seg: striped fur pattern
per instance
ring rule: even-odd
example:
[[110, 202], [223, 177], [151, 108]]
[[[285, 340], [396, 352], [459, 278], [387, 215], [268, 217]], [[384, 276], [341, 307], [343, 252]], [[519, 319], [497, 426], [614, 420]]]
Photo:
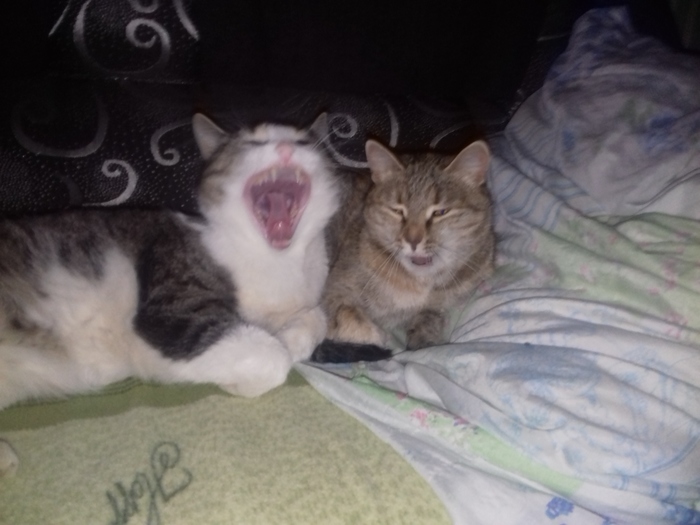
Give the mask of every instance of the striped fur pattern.
[[[446, 310], [465, 300], [479, 283], [493, 271], [494, 237], [491, 226], [491, 202], [485, 183], [490, 157], [489, 149], [484, 141], [473, 142], [455, 157], [431, 153], [398, 156], [377, 142], [370, 140], [365, 147], [371, 171], [371, 179], [356, 181], [350, 207], [341, 213], [347, 221], [335, 224], [334, 237], [338, 239], [338, 255], [332, 267], [324, 296], [324, 307], [329, 319], [328, 340], [386, 347], [389, 341], [388, 330], [401, 327], [407, 331], [407, 349], [418, 349], [445, 341]], [[329, 360], [317, 351], [313, 359], [320, 361]], [[331, 348], [326, 341], [322, 347]]]

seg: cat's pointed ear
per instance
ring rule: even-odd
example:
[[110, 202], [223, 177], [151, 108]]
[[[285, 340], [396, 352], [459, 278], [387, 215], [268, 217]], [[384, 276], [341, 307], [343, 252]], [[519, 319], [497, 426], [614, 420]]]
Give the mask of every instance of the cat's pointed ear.
[[206, 116], [200, 113], [193, 115], [192, 123], [193, 133], [197, 144], [203, 159], [208, 160], [216, 150], [220, 147], [227, 137], [227, 133]]
[[486, 142], [479, 140], [469, 145], [460, 152], [444, 171], [448, 174], [454, 175], [464, 182], [474, 186], [480, 186], [485, 182], [486, 176], [490, 162], [491, 156], [490, 150]]
[[365, 143], [365, 150], [368, 164], [371, 171], [372, 179], [375, 184], [383, 182], [404, 170], [404, 167], [393, 153], [378, 142], [370, 139]]
[[328, 116], [326, 112], [320, 114], [308, 128], [308, 130], [312, 132], [319, 140], [323, 140], [329, 135], [328, 120]]

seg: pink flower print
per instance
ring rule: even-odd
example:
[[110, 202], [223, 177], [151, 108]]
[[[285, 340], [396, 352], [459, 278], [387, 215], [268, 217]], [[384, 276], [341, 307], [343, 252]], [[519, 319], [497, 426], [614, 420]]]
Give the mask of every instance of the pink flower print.
[[453, 417], [453, 424], [455, 427], [464, 426], [470, 426], [469, 422], [466, 420], [458, 416]]
[[666, 282], [666, 290], [674, 289], [677, 285], [677, 279], [678, 275], [677, 268], [677, 264], [675, 260], [671, 259], [664, 259], [662, 267], [662, 274]]
[[410, 417], [419, 423], [423, 427], [428, 427], [428, 421], [429, 412], [425, 409], [417, 408], [410, 413]]
[[482, 281], [477, 287], [477, 290], [478, 294], [483, 295], [487, 295], [492, 292], [493, 289], [492, 284], [486, 281]]
[[672, 311], [664, 317], [664, 320], [673, 326], [669, 327], [666, 331], [666, 335], [675, 339], [680, 339], [684, 329], [688, 322], [687, 318], [675, 311]]

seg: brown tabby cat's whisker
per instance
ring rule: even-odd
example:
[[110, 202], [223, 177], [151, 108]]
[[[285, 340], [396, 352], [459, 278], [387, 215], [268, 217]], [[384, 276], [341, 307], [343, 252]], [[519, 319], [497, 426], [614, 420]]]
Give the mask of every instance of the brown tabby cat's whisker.
[[[449, 289], [450, 285], [454, 285], [456, 287], [460, 286], [460, 282], [455, 271], [446, 264], [445, 265], [445, 270], [450, 279], [450, 280], [439, 286], [440, 290], [446, 291]], [[441, 259], [445, 259], [437, 252], [436, 256]]]
[[445, 246], [441, 246], [441, 251], [447, 252], [455, 256], [456, 260], [460, 261], [461, 265], [470, 269], [474, 273], [478, 272], [479, 268], [475, 266], [473, 262], [470, 260], [469, 256], [473, 254], [472, 250], [467, 250], [459, 251], [451, 249]]
[[381, 276], [380, 272], [385, 268], [387, 264], [396, 264], [395, 255], [396, 257], [397, 252], [388, 254], [380, 253], [374, 257], [372, 261], [371, 267], [374, 267], [374, 262], [383, 255], [385, 255], [384, 259], [376, 270], [373, 271], [369, 278], [360, 292], [359, 296], [362, 297], [366, 290], [369, 285], [375, 280], [380, 280]]

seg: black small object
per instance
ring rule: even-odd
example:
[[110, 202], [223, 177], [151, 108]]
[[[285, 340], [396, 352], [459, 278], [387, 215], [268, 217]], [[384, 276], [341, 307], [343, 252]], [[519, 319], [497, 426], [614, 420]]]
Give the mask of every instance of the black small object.
[[316, 347], [309, 361], [320, 363], [346, 363], [364, 361], [377, 361], [388, 359], [392, 356], [391, 350], [376, 345], [336, 341], [325, 339]]

